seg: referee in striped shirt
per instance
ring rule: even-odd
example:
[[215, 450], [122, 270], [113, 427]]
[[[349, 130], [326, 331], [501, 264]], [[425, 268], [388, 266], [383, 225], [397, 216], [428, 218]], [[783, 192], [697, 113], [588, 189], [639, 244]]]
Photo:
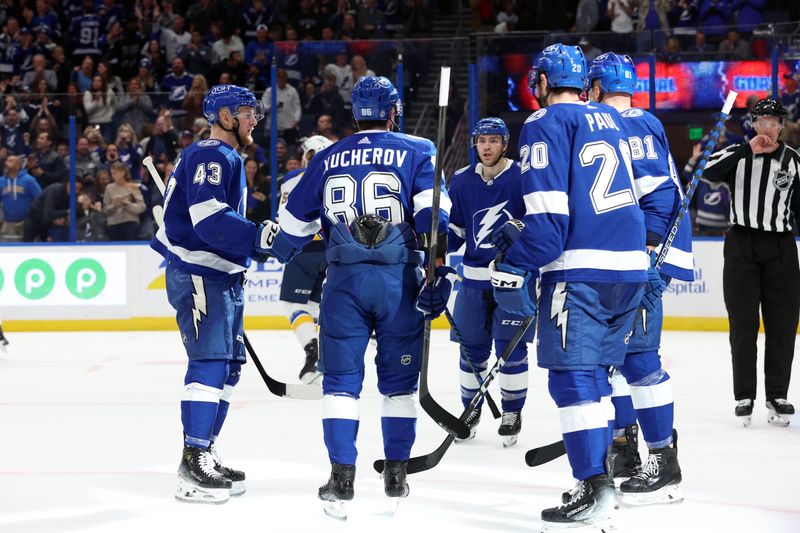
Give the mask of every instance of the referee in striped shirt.
[[800, 154], [778, 139], [787, 113], [781, 104], [769, 98], [758, 102], [751, 111], [757, 135], [748, 142], [733, 145], [711, 155], [703, 175], [704, 179], [714, 182], [726, 182], [731, 188], [731, 229], [726, 235], [724, 248], [723, 292], [729, 318], [736, 413], [748, 424], [757, 390], [757, 338], [759, 326], [759, 305], [762, 311], [765, 331], [765, 391], [770, 422], [779, 417], [788, 424], [788, 416], [794, 413], [794, 407], [786, 401], [790, 379], [800, 307], [800, 272], [796, 242], [791, 231], [800, 221]]

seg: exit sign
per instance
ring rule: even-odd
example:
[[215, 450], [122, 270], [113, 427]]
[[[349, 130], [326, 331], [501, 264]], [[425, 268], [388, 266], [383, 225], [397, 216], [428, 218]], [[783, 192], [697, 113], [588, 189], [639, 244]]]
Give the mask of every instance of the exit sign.
[[691, 125], [688, 129], [689, 136], [689, 140], [694, 141], [698, 141], [702, 139], [703, 135], [703, 127], [691, 127]]

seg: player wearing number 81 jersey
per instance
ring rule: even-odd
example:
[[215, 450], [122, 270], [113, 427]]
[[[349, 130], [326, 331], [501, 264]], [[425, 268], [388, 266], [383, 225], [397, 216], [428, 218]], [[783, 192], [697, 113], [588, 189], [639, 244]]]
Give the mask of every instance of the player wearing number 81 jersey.
[[634, 190], [629, 149], [621, 127], [621, 115], [609, 106], [580, 101], [586, 78], [586, 63], [581, 48], [557, 44], [547, 47], [535, 61], [531, 82], [544, 108], [531, 115], [522, 126], [519, 149], [526, 211], [524, 228], [501, 262], [495, 261], [492, 279], [498, 304], [514, 312], [513, 302], [524, 302], [519, 293], [536, 272], [541, 272], [541, 292], [538, 317], [538, 365], [549, 370], [549, 391], [559, 409], [562, 431], [569, 461], [578, 484], [561, 505], [541, 512], [545, 525], [591, 522], [608, 518], [614, 506], [614, 489], [604, 465], [610, 440], [609, 421], [612, 417], [608, 366], [622, 363], [626, 338], [644, 290], [648, 262], [643, 219]]
[[[292, 255], [285, 250], [302, 247], [322, 228], [329, 267], [320, 305], [320, 352], [319, 369], [323, 375], [323, 431], [332, 467], [331, 481], [320, 489], [319, 496], [325, 500], [351, 500], [357, 450], [355, 444], [358, 428], [358, 401], [364, 376], [364, 353], [373, 328], [378, 342], [377, 359], [378, 387], [383, 397], [382, 423], [386, 469], [384, 479], [386, 494], [391, 497], [407, 495], [404, 468], [414, 441], [416, 416], [414, 394], [417, 389], [422, 342], [423, 316], [414, 306], [420, 285], [422, 257], [415, 235], [431, 232], [435, 160], [435, 145], [426, 139], [388, 131], [402, 109], [396, 90], [387, 78], [367, 76], [357, 81], [352, 93], [353, 113], [360, 131], [317, 153], [280, 212], [280, 230], [272, 247], [273, 255], [284, 261]], [[440, 236], [446, 235], [450, 202], [442, 184], [438, 230]], [[403, 470], [399, 478], [393, 469]], [[440, 245], [442, 256], [447, 249]]]

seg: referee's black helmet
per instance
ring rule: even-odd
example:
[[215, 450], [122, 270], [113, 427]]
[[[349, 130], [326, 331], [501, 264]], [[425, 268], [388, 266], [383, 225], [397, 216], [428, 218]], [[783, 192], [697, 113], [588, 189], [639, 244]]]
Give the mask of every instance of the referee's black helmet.
[[755, 104], [751, 111], [751, 115], [754, 117], [761, 116], [773, 116], [781, 119], [788, 115], [788, 113], [781, 103], [773, 99], [762, 99]]

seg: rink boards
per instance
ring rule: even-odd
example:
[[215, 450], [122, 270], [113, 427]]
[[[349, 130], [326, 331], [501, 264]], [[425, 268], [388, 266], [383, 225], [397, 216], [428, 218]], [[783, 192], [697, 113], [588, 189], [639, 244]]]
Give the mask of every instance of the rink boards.
[[[51, 245], [6, 245], [0, 253], [0, 319], [9, 331], [140, 330], [175, 329], [174, 312], [167, 302], [165, 290], [165, 264], [163, 258], [144, 244]], [[664, 296], [666, 329], [721, 331], [727, 330], [727, 321], [722, 292], [722, 239], [701, 239], [694, 242], [696, 280], [690, 283], [673, 281]], [[283, 313], [279, 297], [283, 267], [273, 259], [263, 264], [254, 264], [246, 276], [246, 327], [252, 329], [284, 329], [290, 326]], [[449, 259], [460, 271], [460, 255]], [[439, 318], [433, 327], [446, 328], [446, 322]]]

